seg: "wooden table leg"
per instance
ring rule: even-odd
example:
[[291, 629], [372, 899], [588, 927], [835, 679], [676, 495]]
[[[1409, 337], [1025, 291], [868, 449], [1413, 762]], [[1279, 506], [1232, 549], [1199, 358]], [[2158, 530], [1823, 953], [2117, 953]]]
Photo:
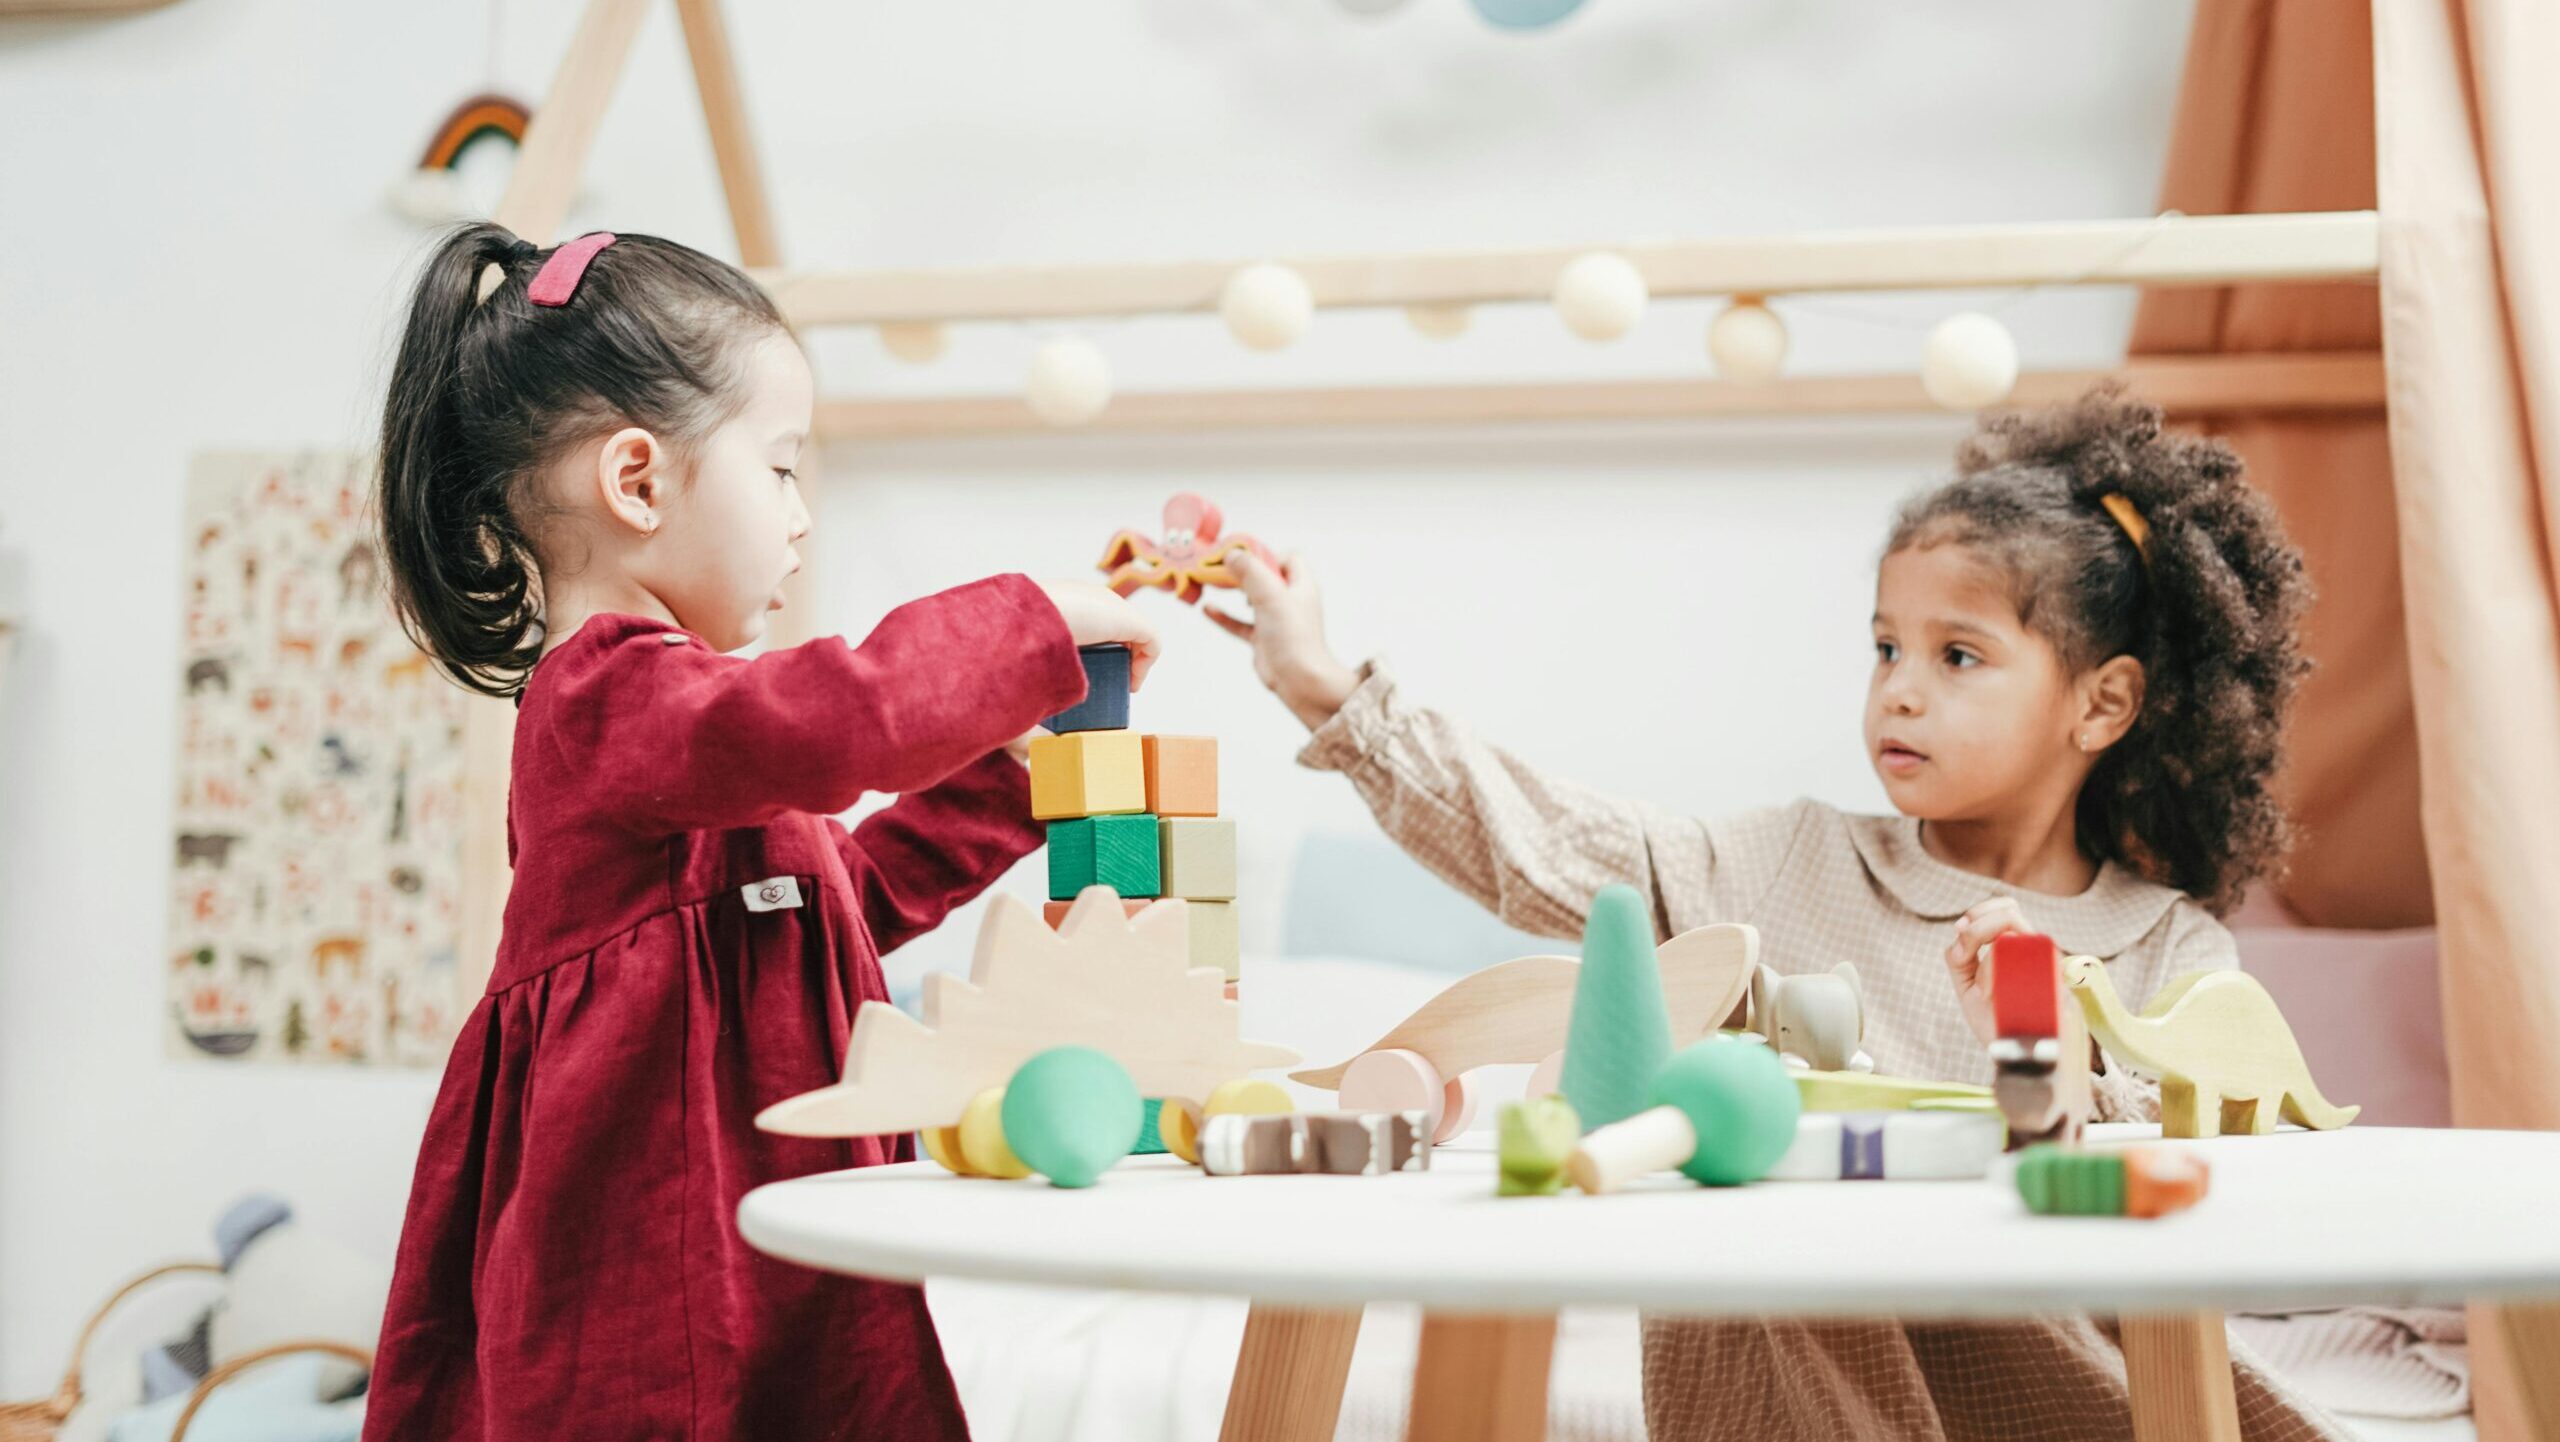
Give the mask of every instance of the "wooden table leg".
[[2239, 1433], [2233, 1377], [2224, 1319], [2219, 1312], [2204, 1311], [2160, 1316], [2129, 1316], [2119, 1319], [2127, 1370], [2132, 1424], [2136, 1442], [2238, 1442]]
[[1221, 1433], [1221, 1442], [1332, 1442], [1348, 1371], [1362, 1316], [1361, 1310], [1298, 1310], [1256, 1304], [1249, 1311]]
[[2505, 1337], [2509, 1361], [2533, 1436], [2543, 1442], [2560, 1442], [2560, 1303], [2505, 1305], [2498, 1309], [2498, 1327]]
[[1557, 1322], [1555, 1314], [1504, 1316], [1424, 1314], [1407, 1434], [1408, 1442], [1538, 1442], [1546, 1436], [1550, 1369]]

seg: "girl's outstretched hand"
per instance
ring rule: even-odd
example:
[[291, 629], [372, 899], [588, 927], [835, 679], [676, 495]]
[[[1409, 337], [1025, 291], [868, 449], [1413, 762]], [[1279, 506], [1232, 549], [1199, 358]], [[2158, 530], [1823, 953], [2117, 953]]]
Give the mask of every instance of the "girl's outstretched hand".
[[1987, 1047], [1995, 1038], [1996, 1023], [1992, 997], [1992, 972], [1987, 963], [1990, 943], [2001, 934], [2030, 931], [2015, 898], [1997, 896], [1970, 909], [1957, 922], [1955, 937], [1944, 956], [1967, 1024]]
[[1038, 582], [1066, 623], [1075, 644], [1080, 647], [1108, 643], [1126, 644], [1132, 656], [1131, 690], [1138, 690], [1161, 651], [1161, 644], [1153, 625], [1138, 608], [1100, 583], [1070, 580]]
[[1229, 561], [1252, 613], [1251, 620], [1204, 605], [1200, 608], [1211, 620], [1252, 647], [1256, 675], [1311, 731], [1321, 726], [1335, 714], [1359, 684], [1358, 674], [1335, 657], [1324, 638], [1322, 599], [1310, 567], [1296, 554], [1282, 559], [1276, 569], [1248, 552], [1235, 555]]

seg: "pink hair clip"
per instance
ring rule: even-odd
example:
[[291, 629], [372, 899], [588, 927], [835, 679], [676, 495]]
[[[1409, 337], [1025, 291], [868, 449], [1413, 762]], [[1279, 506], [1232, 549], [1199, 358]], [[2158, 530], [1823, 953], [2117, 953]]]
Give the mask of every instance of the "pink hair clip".
[[544, 263], [528, 286], [528, 298], [534, 305], [558, 307], [569, 303], [594, 256], [617, 239], [613, 232], [592, 232], [557, 248]]

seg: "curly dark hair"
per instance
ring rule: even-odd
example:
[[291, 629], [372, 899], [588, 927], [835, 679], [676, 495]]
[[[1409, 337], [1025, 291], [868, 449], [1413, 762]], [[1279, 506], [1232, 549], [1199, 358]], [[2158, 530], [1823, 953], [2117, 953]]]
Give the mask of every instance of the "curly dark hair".
[[[2146, 675], [2142, 704], [2129, 733], [2099, 758], [2077, 798], [2075, 828], [2083, 852], [2191, 894], [2217, 916], [2236, 906], [2253, 880], [2279, 877], [2292, 832], [2272, 789], [2291, 700], [2309, 667], [2296, 636], [2312, 594], [2302, 560], [2268, 501], [2246, 483], [2239, 457], [2221, 441], [2166, 433], [2160, 409], [2107, 384], [2066, 405], [1990, 418], [1959, 450], [1955, 478], [1909, 501], [1898, 516], [1885, 553], [1944, 542], [1962, 543], [2006, 571], [2021, 622], [2049, 640], [2075, 675], [2121, 654], [2138, 659]], [[2124, 496], [2149, 526], [2141, 549], [2102, 503], [2110, 493]]]
[[[489, 222], [449, 230], [420, 274], [395, 360], [383, 414], [377, 508], [395, 612], [408, 634], [456, 683], [501, 698], [519, 692], [543, 648], [541, 573], [534, 539], [549, 508], [538, 487], [539, 470], [577, 442], [624, 424], [646, 426], [682, 448], [709, 433], [737, 409], [743, 351], [766, 334], [788, 333], [773, 303], [751, 279], [722, 261], [660, 237], [625, 233], [594, 256], [565, 306], [533, 304], [527, 288], [551, 253]], [[480, 277], [494, 266], [502, 281], [483, 299]]]

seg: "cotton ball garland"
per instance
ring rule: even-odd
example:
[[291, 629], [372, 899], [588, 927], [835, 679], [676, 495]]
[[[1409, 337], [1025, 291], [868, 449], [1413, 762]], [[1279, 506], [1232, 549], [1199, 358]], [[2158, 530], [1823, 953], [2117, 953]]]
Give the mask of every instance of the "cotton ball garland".
[[894, 358], [910, 364], [927, 364], [939, 359], [946, 352], [947, 334], [941, 324], [919, 321], [894, 321], [879, 324], [878, 333], [882, 346]]
[[1310, 323], [1315, 305], [1307, 282], [1295, 271], [1283, 265], [1263, 263], [1246, 266], [1231, 275], [1220, 296], [1220, 314], [1236, 340], [1253, 349], [1276, 352], [1303, 337]]
[[1077, 426], [1091, 421], [1105, 409], [1112, 396], [1112, 377], [1108, 361], [1096, 347], [1081, 338], [1068, 337], [1045, 342], [1033, 356], [1028, 377], [1026, 399], [1037, 417], [1054, 426]]
[[1349, 13], [1366, 17], [1380, 16], [1401, 8], [1408, 0], [1336, 0], [1339, 7]]
[[1581, 7], [1583, 0], [1472, 0], [1473, 5], [1482, 18], [1495, 26], [1508, 29], [1532, 29], [1552, 24], [1569, 16]]
[[1471, 325], [1473, 311], [1467, 305], [1451, 303], [1424, 303], [1407, 306], [1404, 311], [1409, 324], [1418, 334], [1433, 340], [1453, 339], [1463, 334]]
[[1718, 375], [1733, 382], [1753, 384], [1771, 381], [1779, 374], [1788, 346], [1789, 337], [1782, 321], [1758, 299], [1739, 299], [1714, 318], [1707, 335], [1707, 347]]
[[1610, 341], [1625, 335], [1639, 319], [1649, 299], [1646, 282], [1635, 266], [1624, 257], [1610, 252], [1594, 252], [1577, 257], [1562, 270], [1553, 293], [1553, 304], [1561, 320], [1576, 334], [1591, 341]]
[[2018, 375], [2018, 355], [2014, 339], [2002, 323], [1987, 315], [1967, 311], [1949, 317], [1932, 330], [1926, 341], [1921, 373], [1924, 389], [1932, 401], [1949, 410], [1970, 411], [1997, 403], [2010, 395]]

